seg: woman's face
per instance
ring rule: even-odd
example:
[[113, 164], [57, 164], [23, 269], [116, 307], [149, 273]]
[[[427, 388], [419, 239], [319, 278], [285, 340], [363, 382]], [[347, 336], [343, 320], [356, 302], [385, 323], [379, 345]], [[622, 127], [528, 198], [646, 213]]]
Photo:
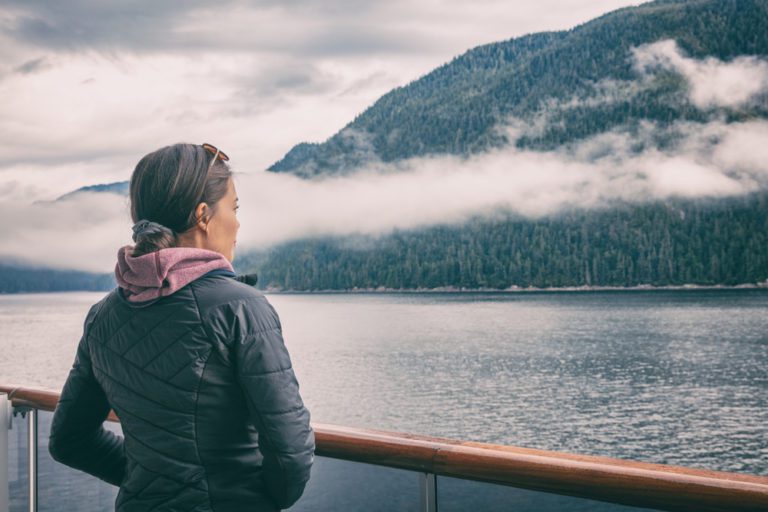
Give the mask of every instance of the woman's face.
[[237, 234], [240, 224], [236, 215], [238, 207], [238, 200], [233, 180], [230, 178], [228, 182], [228, 187], [227, 192], [215, 206], [213, 213], [207, 225], [207, 234], [205, 244], [205, 248], [219, 253], [226, 257], [230, 262], [233, 260]]

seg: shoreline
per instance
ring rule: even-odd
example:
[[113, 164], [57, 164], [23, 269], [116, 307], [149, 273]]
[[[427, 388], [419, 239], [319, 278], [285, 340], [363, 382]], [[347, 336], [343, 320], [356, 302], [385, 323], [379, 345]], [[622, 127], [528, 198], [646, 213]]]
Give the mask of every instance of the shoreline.
[[733, 290], [768, 290], [768, 281], [757, 283], [748, 283], [736, 285], [699, 285], [693, 284], [656, 286], [652, 285], [618, 286], [589, 286], [585, 285], [565, 287], [512, 287], [504, 289], [492, 288], [470, 288], [448, 287], [401, 289], [380, 287], [376, 288], [357, 288], [340, 290], [336, 289], [312, 290], [300, 290], [269, 288], [260, 291], [271, 294], [391, 294], [400, 293], [404, 294], [413, 293], [465, 293], [469, 294], [484, 293], [511, 294], [577, 292], [575, 293], [596, 292], [649, 291], [701, 291], [720, 290], [724, 291]]
[[[481, 293], [504, 294], [553, 293], [627, 292], [648, 291], [718, 291], [755, 290], [768, 290], [768, 281], [756, 283], [747, 283], [735, 285], [700, 285], [694, 284], [674, 285], [594, 286], [544, 287], [512, 287], [504, 289], [492, 288], [471, 288], [449, 287], [401, 289], [380, 287], [372, 288], [335, 289], [311, 290], [299, 290], [274, 288], [258, 289], [262, 292], [268, 294], [372, 294], [477, 294]], [[0, 296], [26, 295], [64, 293], [108, 293], [110, 290], [50, 290], [10, 292], [0, 292]]]

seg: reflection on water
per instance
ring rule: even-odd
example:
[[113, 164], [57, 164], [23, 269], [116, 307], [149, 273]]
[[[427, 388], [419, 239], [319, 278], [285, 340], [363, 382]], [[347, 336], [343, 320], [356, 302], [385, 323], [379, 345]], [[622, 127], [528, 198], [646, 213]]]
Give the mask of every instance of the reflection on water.
[[[651, 291], [509, 294], [353, 294], [273, 295], [269, 297], [281, 316], [285, 336], [313, 421], [386, 429], [530, 447], [768, 475], [768, 292], [761, 290], [726, 290], [718, 291]], [[13, 296], [0, 296], [1, 380], [59, 389], [72, 362], [86, 311], [102, 294], [72, 293]]]

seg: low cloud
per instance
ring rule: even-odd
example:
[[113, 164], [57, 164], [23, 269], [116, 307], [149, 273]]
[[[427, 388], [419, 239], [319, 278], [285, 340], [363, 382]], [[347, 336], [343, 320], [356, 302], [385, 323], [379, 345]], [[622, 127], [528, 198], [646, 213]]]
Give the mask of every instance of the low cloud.
[[674, 39], [668, 39], [631, 48], [628, 56], [636, 75], [630, 80], [607, 78], [593, 83], [579, 94], [566, 99], [548, 99], [539, 106], [538, 115], [528, 122], [529, 136], [540, 135], [557, 114], [573, 109], [590, 109], [635, 100], [637, 96], [658, 87], [657, 79], [660, 72], [673, 72], [684, 78], [688, 87], [680, 93], [680, 99], [686, 99], [700, 110], [710, 110], [714, 108], [740, 108], [765, 100], [768, 93], [768, 60], [752, 56], [739, 57], [730, 61], [725, 61], [712, 57], [697, 59], [687, 56]]
[[0, 216], [13, 222], [4, 222], [0, 228], [0, 261], [62, 269], [73, 269], [100, 272], [107, 272], [114, 268], [118, 248], [130, 242], [130, 238], [126, 239], [126, 232], [130, 235], [128, 202], [126, 197], [105, 193], [82, 193], [69, 199], [56, 202], [45, 202], [27, 203], [4, 201], [0, 204]]
[[[768, 145], [756, 142], [768, 140], [768, 120], [739, 123], [679, 123], [671, 127], [679, 141], [675, 150], [661, 151], [649, 143], [643, 152], [636, 152], [637, 143], [658, 133], [659, 127], [647, 122], [637, 130], [608, 132], [559, 151], [537, 152], [509, 147], [469, 158], [443, 157], [413, 159], [398, 163], [396, 167], [378, 163], [355, 175], [311, 180], [275, 173], [239, 174], [236, 182], [241, 203], [241, 229], [238, 239], [239, 250], [263, 249], [286, 241], [315, 236], [385, 235], [395, 229], [400, 230], [459, 223], [476, 216], [494, 217], [511, 213], [533, 218], [556, 214], [563, 209], [604, 207], [620, 202], [636, 203], [674, 198], [728, 197], [768, 189]], [[109, 194], [83, 193], [60, 202], [31, 204], [2, 203], [0, 214], [18, 221], [0, 226], [1, 258], [54, 267], [106, 272], [111, 271], [118, 247], [130, 243], [130, 223], [126, 198]]]
[[[556, 214], [563, 209], [604, 207], [620, 202], [636, 203], [674, 198], [729, 197], [768, 188], [768, 147], [742, 150], [768, 134], [768, 121], [754, 121], [740, 124], [710, 123], [679, 123], [670, 128], [680, 140], [676, 150], [668, 151], [655, 150], [649, 138], [660, 129], [651, 123], [644, 123], [639, 130], [610, 132], [586, 140], [566, 150], [540, 152], [517, 149], [513, 146], [465, 159], [451, 156], [414, 159], [398, 163], [396, 167], [378, 164], [354, 176], [309, 180], [278, 174], [261, 174], [239, 178], [238, 186], [242, 200], [243, 224], [241, 243], [247, 247], [262, 248], [292, 239], [314, 236], [362, 234], [385, 234], [395, 229], [412, 229], [431, 225], [460, 223], [471, 217], [511, 213], [533, 218]], [[647, 141], [645, 152], [635, 152], [638, 141]], [[517, 134], [511, 129], [510, 139]]]
[[713, 57], [694, 59], [685, 55], [674, 40], [664, 40], [647, 45], [643, 45], [632, 50], [635, 67], [640, 73], [652, 73], [657, 70], [670, 70], [681, 74], [688, 82], [691, 102], [699, 108], [704, 109], [715, 107], [738, 107], [749, 103], [764, 93], [768, 83], [768, 61], [752, 56], [742, 56], [729, 61], [723, 61]]

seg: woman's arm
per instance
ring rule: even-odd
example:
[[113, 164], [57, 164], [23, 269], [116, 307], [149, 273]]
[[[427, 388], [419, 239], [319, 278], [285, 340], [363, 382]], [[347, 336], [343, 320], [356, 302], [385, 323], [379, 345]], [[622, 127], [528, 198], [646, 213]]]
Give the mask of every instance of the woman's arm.
[[103, 423], [107, 417], [111, 408], [102, 389], [94, 377], [87, 344], [87, 329], [91, 315], [89, 312], [84, 334], [78, 346], [76, 358], [63, 389], [59, 402], [54, 413], [49, 440], [49, 451], [53, 459], [61, 463], [86, 472], [116, 486], [122, 482], [125, 471], [125, 458], [123, 446], [123, 438], [104, 428]]
[[259, 444], [263, 457], [263, 475], [267, 490], [280, 508], [288, 508], [300, 498], [310, 475], [310, 469], [314, 458], [315, 440], [310, 424], [310, 416], [301, 399], [299, 388], [274, 310], [270, 309], [275, 316], [276, 326], [259, 332], [244, 335], [234, 347], [237, 378], [244, 392], [251, 417], [259, 433]]

